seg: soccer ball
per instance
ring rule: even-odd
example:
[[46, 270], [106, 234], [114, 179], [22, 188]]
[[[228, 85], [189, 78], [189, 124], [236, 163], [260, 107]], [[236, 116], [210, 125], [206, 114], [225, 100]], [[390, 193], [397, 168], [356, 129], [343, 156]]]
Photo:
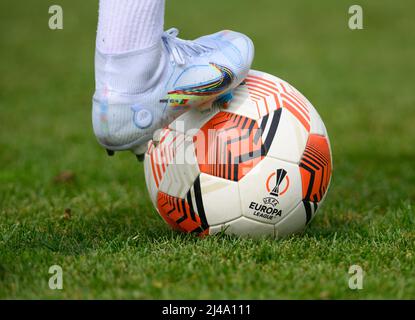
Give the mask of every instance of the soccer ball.
[[184, 113], [155, 135], [154, 139], [150, 141], [145, 156], [145, 174], [147, 187], [153, 203], [161, 217], [175, 230], [205, 235], [221, 232], [252, 237], [268, 236], [281, 237], [302, 231], [313, 218], [324, 200], [331, 180], [332, 162], [330, 145], [326, 129], [318, 113], [308, 100], [290, 84], [272, 75], [252, 70], [246, 79], [233, 93], [233, 98], [227, 107], [219, 103], [212, 104], [204, 111], [192, 109]]

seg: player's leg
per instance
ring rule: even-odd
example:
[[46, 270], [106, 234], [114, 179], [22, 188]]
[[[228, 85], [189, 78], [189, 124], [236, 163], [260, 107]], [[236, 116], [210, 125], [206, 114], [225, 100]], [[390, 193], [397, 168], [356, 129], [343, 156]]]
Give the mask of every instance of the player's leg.
[[119, 54], [132, 51], [149, 48], [159, 42], [163, 32], [165, 0], [101, 0], [99, 3], [99, 13], [96, 43], [96, 47], [100, 52], [110, 54]]
[[100, 8], [97, 37], [97, 44], [95, 60], [96, 90], [93, 101], [93, 119], [94, 131], [100, 144], [108, 150], [114, 151], [130, 149], [137, 154], [142, 154], [154, 132], [182, 113], [188, 107], [195, 107], [208, 103], [225, 95], [242, 81], [248, 72], [253, 58], [253, 45], [249, 38], [242, 34], [230, 31], [223, 31], [191, 41], [179, 39], [177, 30], [173, 28], [163, 33], [164, 0], [100, 0]]

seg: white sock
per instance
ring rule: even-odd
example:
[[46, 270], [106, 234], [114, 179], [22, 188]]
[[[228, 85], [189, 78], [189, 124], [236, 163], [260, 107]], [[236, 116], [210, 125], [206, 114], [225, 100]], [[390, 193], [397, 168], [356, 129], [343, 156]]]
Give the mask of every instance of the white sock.
[[154, 45], [160, 40], [163, 30], [165, 0], [99, 0], [99, 13], [96, 43], [97, 48], [103, 53], [108, 54], [116, 54], [148, 48]]

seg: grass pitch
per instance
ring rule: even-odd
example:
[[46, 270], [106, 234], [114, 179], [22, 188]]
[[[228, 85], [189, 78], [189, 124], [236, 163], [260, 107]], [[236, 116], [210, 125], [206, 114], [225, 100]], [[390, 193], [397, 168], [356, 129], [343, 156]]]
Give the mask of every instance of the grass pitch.
[[[198, 299], [245, 298], [263, 299], [288, 298], [335, 298], [356, 299], [379, 298], [415, 298], [415, 220], [414, 213], [415, 185], [415, 107], [414, 79], [415, 75], [415, 26], [413, 1], [359, 1], [364, 11], [364, 30], [350, 31], [348, 27], [350, 1], [209, 1], [168, 1], [166, 27], [174, 25], [180, 28], [185, 39], [224, 29], [235, 29], [250, 35], [257, 46], [254, 68], [274, 74], [291, 83], [306, 95], [319, 111], [326, 124], [333, 148], [334, 170], [331, 188], [325, 204], [305, 234], [278, 241], [266, 240], [257, 241], [223, 236], [209, 237], [203, 240], [172, 232], [153, 209], [145, 188], [143, 168], [131, 154], [123, 153], [109, 159], [96, 142], [92, 132], [90, 110], [94, 83], [93, 60], [98, 1], [39, 1], [7, 0], [0, 3], [0, 199], [0, 298], [194, 298]], [[48, 7], [53, 4], [61, 4], [64, 12], [64, 30], [54, 31], [48, 29]], [[365, 271], [362, 291], [348, 288], [348, 268], [355, 263]], [[49, 267], [55, 263], [63, 267], [63, 290], [49, 290]]]

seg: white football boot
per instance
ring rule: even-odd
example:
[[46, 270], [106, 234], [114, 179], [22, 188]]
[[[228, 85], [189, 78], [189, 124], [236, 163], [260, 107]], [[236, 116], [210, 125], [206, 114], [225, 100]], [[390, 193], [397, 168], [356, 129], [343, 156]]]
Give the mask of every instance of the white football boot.
[[106, 149], [110, 155], [119, 150], [132, 150], [137, 156], [146, 152], [147, 142], [153, 138], [153, 132], [165, 126], [190, 107], [200, 107], [216, 100], [225, 102], [231, 98], [230, 92], [242, 82], [250, 69], [254, 54], [253, 42], [245, 35], [231, 31], [223, 31], [190, 41], [177, 38], [178, 30], [173, 28], [164, 33], [160, 42], [148, 49], [116, 55], [104, 54], [96, 50], [95, 61], [96, 89], [93, 99], [93, 107], [92, 114], [94, 131], [99, 143]]

